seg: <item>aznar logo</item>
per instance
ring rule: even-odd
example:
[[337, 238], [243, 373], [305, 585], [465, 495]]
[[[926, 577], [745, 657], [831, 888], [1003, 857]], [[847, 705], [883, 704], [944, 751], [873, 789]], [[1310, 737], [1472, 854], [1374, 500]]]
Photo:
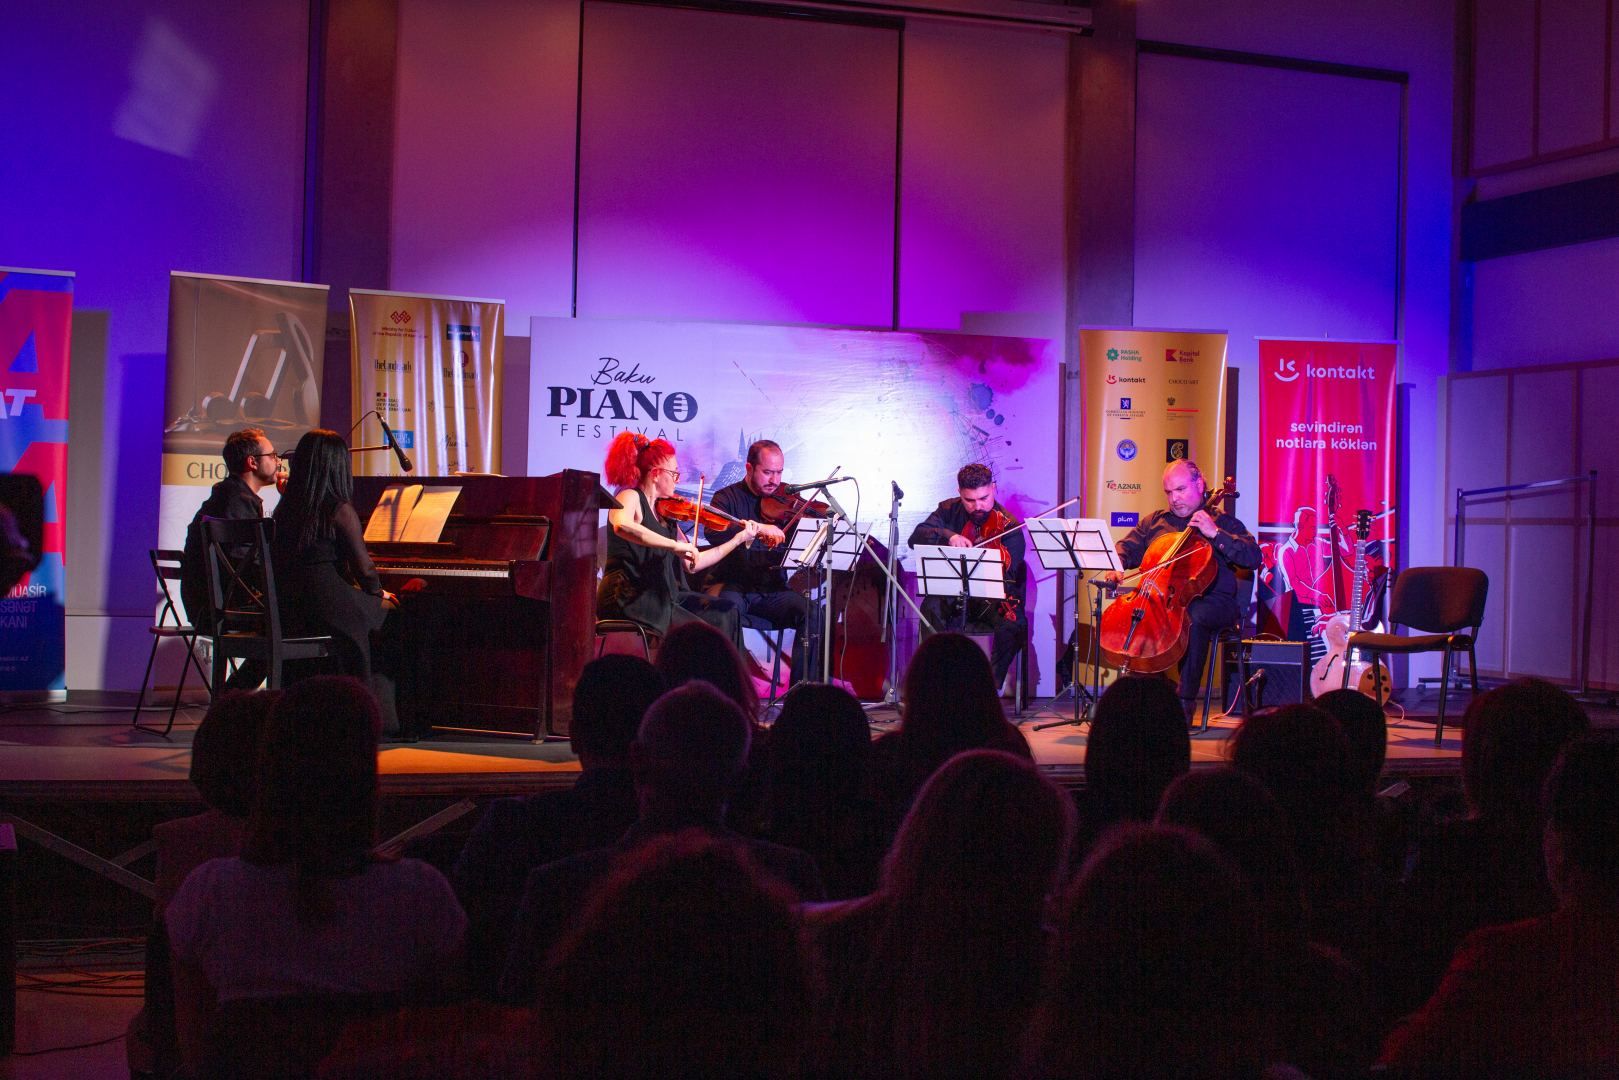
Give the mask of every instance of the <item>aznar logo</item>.
[[1279, 357], [1277, 369], [1273, 374], [1277, 380], [1284, 382], [1291, 382], [1296, 380], [1299, 376], [1296, 366], [1296, 361]]
[[1139, 514], [1135, 512], [1111, 512], [1110, 517], [1110, 526], [1115, 527], [1133, 528], [1139, 524]]
[[1124, 461], [1128, 461], [1132, 460], [1136, 457], [1138, 450], [1136, 443], [1132, 440], [1128, 439], [1122, 439], [1116, 445], [1116, 452], [1118, 457]]
[[1116, 361], [1119, 357], [1119, 352], [1117, 348], [1109, 348], [1106, 352], [1107, 359], [1110, 361]]
[[1119, 409], [1129, 411], [1133, 405], [1131, 403], [1132, 399], [1128, 397], [1122, 397], [1120, 400]]

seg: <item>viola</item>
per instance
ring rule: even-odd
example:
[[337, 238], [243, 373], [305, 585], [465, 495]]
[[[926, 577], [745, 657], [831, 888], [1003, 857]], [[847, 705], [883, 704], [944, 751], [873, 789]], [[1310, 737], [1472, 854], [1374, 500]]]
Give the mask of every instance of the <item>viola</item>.
[[[665, 519], [687, 522], [698, 521], [704, 529], [724, 531], [743, 526], [744, 522], [710, 504], [703, 503], [687, 498], [675, 496], [657, 498], [655, 508], [658, 515]], [[769, 546], [774, 546], [777, 541], [771, 536], [761, 533], [757, 538]]]
[[[1190, 619], [1185, 608], [1212, 585], [1217, 571], [1214, 549], [1207, 539], [1189, 525], [1177, 533], [1166, 533], [1152, 540], [1135, 575], [1140, 583], [1128, 593], [1122, 593], [1104, 610], [1100, 626], [1100, 648], [1109, 663], [1130, 672], [1153, 673], [1165, 671], [1178, 662], [1188, 646]], [[1207, 495], [1198, 509], [1207, 511], [1217, 502], [1236, 495], [1233, 478], [1227, 477], [1223, 487]]]

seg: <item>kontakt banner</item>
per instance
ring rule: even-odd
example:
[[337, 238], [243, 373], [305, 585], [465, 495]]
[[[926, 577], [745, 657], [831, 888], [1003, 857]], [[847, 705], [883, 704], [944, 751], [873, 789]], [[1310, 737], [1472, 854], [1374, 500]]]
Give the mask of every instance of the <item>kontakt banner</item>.
[[1088, 327], [1079, 330], [1082, 435], [1083, 516], [1102, 518], [1112, 526], [1116, 540], [1163, 504], [1162, 473], [1168, 462], [1194, 460], [1207, 476], [1211, 489], [1218, 485], [1224, 456], [1225, 372], [1228, 334], [1218, 331]]
[[[499, 405], [503, 380], [504, 301], [357, 289], [350, 290], [353, 444], [375, 445], [384, 442], [377, 416], [388, 424], [414, 466], [414, 476], [501, 472], [501, 429]], [[355, 457], [354, 470], [358, 475], [403, 475], [402, 466], [392, 453], [366, 453]]]

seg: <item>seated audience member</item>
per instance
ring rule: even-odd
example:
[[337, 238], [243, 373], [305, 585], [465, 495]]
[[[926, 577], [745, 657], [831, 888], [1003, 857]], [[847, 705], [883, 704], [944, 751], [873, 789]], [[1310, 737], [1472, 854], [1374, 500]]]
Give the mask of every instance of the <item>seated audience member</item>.
[[751, 722], [757, 717], [758, 695], [740, 652], [721, 631], [704, 622], [688, 622], [672, 627], [659, 646], [654, 664], [667, 689], [675, 689], [695, 680], [705, 681], [738, 705]]
[[[267, 1048], [217, 1040], [220, 1030], [255, 1033], [244, 1018], [254, 1003], [265, 1008], [297, 996], [368, 998], [438, 994], [459, 983], [465, 918], [448, 884], [436, 870], [412, 860], [384, 861], [373, 854], [377, 801], [376, 741], [380, 722], [376, 701], [363, 685], [351, 678], [321, 676], [302, 681], [284, 693], [265, 723], [259, 759], [258, 784], [242, 856], [207, 861], [189, 875], [165, 913], [173, 957], [177, 1024], [183, 1057], [192, 1073], [260, 1073], [267, 1066], [249, 1056]], [[282, 1046], [288, 1052], [315, 1048]]]
[[999, 751], [969, 751], [954, 757], [924, 785], [887, 858], [878, 890], [868, 897], [809, 912], [809, 932], [824, 966], [829, 1018], [817, 1074], [833, 1076], [936, 1077], [993, 1077], [1006, 1075], [1017, 1062], [1017, 1040], [1034, 1006], [1047, 939], [1043, 920], [1048, 899], [1063, 874], [1075, 824], [1071, 800], [1027, 761]]
[[1239, 769], [1230, 767], [1184, 775], [1167, 788], [1155, 824], [1184, 827], [1204, 836], [1236, 865], [1256, 899], [1272, 967], [1271, 997], [1280, 1057], [1313, 1077], [1363, 1077], [1376, 1056], [1383, 1029], [1372, 1005], [1370, 988], [1361, 969], [1332, 948], [1307, 940], [1303, 893], [1286, 823], [1277, 801], [1257, 778]]
[[928, 637], [918, 648], [905, 674], [901, 726], [877, 739], [873, 747], [873, 778], [884, 835], [893, 836], [923, 784], [939, 767], [956, 754], [969, 749], [1000, 749], [1032, 761], [1032, 754], [1024, 735], [1006, 719], [988, 658], [971, 638], [954, 632], [941, 632]]
[[638, 656], [606, 655], [585, 665], [574, 693], [569, 740], [582, 768], [577, 782], [569, 788], [492, 801], [469, 837], [455, 865], [453, 880], [469, 919], [468, 956], [475, 989], [492, 992], [506, 948], [506, 932], [530, 871], [548, 862], [613, 843], [637, 820], [637, 805], [629, 758], [630, 747], [645, 711], [662, 692], [662, 681], [651, 665]]
[[1583, 738], [1567, 744], [1547, 784], [1544, 859], [1559, 903], [1554, 913], [1514, 923], [1477, 930], [1466, 939], [1432, 998], [1387, 1041], [1383, 1061], [1406, 1075], [1481, 1076], [1619, 1076], [1619, 743], [1611, 736]]
[[1111, 825], [1121, 821], [1150, 822], [1169, 783], [1190, 770], [1191, 748], [1185, 717], [1175, 685], [1159, 675], [1121, 677], [1105, 690], [1098, 702], [1089, 731], [1084, 767], [1085, 785], [1080, 795], [1079, 851], [1086, 851]]
[[743, 846], [765, 872], [781, 881], [803, 900], [821, 900], [825, 891], [813, 860], [802, 851], [744, 837], [724, 826], [727, 799], [746, 767], [752, 725], [739, 707], [706, 682], [698, 681], [662, 695], [647, 712], [629, 752], [639, 806], [639, 819], [615, 844], [547, 864], [529, 873], [514, 924], [499, 989], [503, 1000], [526, 1003], [534, 996], [536, 976], [552, 945], [577, 918], [592, 887], [610, 874], [620, 859], [654, 838], [693, 828]]
[[214, 701], [193, 735], [190, 778], [207, 809], [201, 814], [157, 824], [152, 828], [157, 860], [154, 924], [147, 940], [145, 1006], [132, 1020], [125, 1042], [132, 1071], [165, 1075], [180, 1066], [174, 1026], [174, 1006], [164, 912], [189, 872], [206, 861], [240, 854], [247, 832], [247, 822], [255, 789], [259, 734], [279, 692], [256, 693], [226, 692]]
[[872, 891], [885, 847], [869, 797], [871, 738], [867, 719], [857, 699], [840, 687], [822, 684], [802, 684], [790, 691], [772, 728], [763, 761], [761, 784], [765, 793], [762, 835], [769, 840], [805, 851], [815, 859], [832, 899], [846, 899]]
[[1337, 947], [1357, 961], [1363, 961], [1381, 922], [1387, 884], [1379, 873], [1375, 832], [1366, 802], [1358, 799], [1348, 742], [1334, 717], [1308, 704], [1259, 710], [1244, 721], [1227, 745], [1231, 763], [1262, 780], [1283, 811], [1308, 903], [1310, 939]]
[[789, 891], [737, 846], [697, 829], [651, 840], [625, 858], [591, 894], [576, 927], [559, 943], [544, 971], [537, 1019], [542, 1031], [536, 1057], [545, 1076], [643, 1078], [778, 1077], [798, 1074], [814, 998]]
[[1378, 784], [1386, 759], [1388, 734], [1386, 716], [1376, 700], [1356, 690], [1341, 689], [1331, 691], [1313, 700], [1315, 705], [1335, 718], [1345, 736], [1349, 750], [1348, 766], [1350, 771], [1351, 798], [1359, 801], [1367, 813], [1374, 832], [1379, 860], [1379, 873], [1385, 882], [1395, 883], [1403, 873], [1412, 833], [1416, 808], [1414, 798], [1405, 800], [1407, 807], [1393, 797], [1379, 797]]
[[1267, 1009], [1265, 948], [1256, 903], [1236, 868], [1206, 840], [1184, 829], [1125, 823], [1103, 836], [1063, 900], [1058, 934], [1040, 1003], [1026, 1039], [1024, 1075], [1035, 1077], [1224, 1078], [1259, 1077], [1275, 1057]]
[[1429, 835], [1419, 837], [1409, 876], [1395, 896], [1389, 930], [1379, 954], [1380, 977], [1388, 985], [1393, 1016], [1408, 1012], [1430, 996], [1460, 942], [1472, 930], [1550, 913], [1557, 906], [1540, 852], [1544, 821], [1540, 800], [1547, 775], [1561, 747], [1589, 730], [1589, 720], [1579, 704], [1562, 690], [1544, 681], [1528, 679], [1483, 693], [1470, 704], [1463, 719], [1462, 778], [1469, 809], [1467, 817], [1438, 824]]

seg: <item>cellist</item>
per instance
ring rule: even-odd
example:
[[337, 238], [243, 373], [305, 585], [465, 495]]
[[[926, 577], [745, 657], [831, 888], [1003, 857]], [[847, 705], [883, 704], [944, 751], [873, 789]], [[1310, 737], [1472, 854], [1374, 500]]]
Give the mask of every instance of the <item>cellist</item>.
[[[1188, 719], [1196, 710], [1210, 640], [1221, 630], [1236, 625], [1241, 618], [1235, 569], [1257, 569], [1261, 562], [1260, 546], [1241, 521], [1227, 512], [1215, 516], [1201, 508], [1207, 493], [1207, 484], [1198, 466], [1188, 459], [1171, 462], [1163, 472], [1163, 489], [1168, 507], [1151, 514], [1115, 545], [1125, 568], [1136, 569], [1153, 540], [1164, 533], [1177, 533], [1190, 526], [1208, 540], [1215, 554], [1216, 576], [1211, 586], [1188, 605], [1188, 645], [1180, 667], [1179, 694]], [[1121, 574], [1110, 571], [1102, 577], [1116, 585], [1121, 579]]]
[[[1011, 531], [1019, 523], [997, 500], [993, 473], [986, 465], [975, 463], [961, 467], [957, 475], [959, 497], [943, 501], [911, 534], [907, 543], [969, 547], [1004, 532], [993, 544], [1003, 550], [1006, 600], [969, 599], [966, 621], [966, 631], [993, 634], [991, 661], [997, 688], [1003, 683], [1015, 657], [1026, 644], [1028, 633], [1024, 604], [1024, 571], [1025, 541], [1022, 529]], [[921, 605], [927, 619], [941, 629], [954, 629], [961, 615], [959, 598], [930, 596]]]

